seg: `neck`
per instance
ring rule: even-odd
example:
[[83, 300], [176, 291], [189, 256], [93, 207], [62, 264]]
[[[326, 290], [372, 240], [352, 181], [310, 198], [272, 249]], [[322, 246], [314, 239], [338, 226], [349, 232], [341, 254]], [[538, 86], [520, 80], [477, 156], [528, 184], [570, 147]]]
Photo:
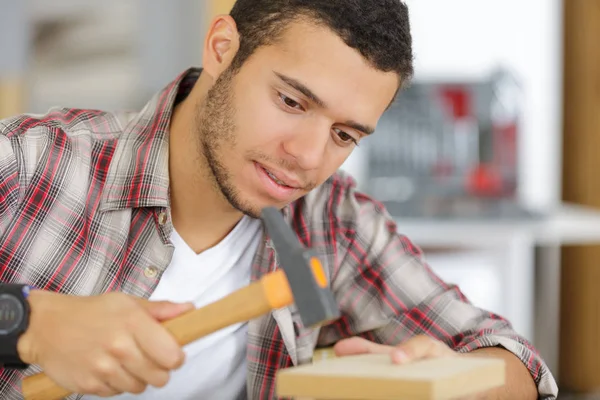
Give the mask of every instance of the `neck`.
[[195, 252], [199, 253], [217, 244], [232, 230], [242, 217], [242, 213], [232, 207], [215, 185], [205, 160], [198, 150], [198, 139], [196, 129], [196, 107], [204, 98], [208, 90], [207, 78], [202, 74], [189, 96], [174, 109], [171, 121], [169, 140], [169, 167], [170, 181], [171, 215], [173, 224], [178, 233]]

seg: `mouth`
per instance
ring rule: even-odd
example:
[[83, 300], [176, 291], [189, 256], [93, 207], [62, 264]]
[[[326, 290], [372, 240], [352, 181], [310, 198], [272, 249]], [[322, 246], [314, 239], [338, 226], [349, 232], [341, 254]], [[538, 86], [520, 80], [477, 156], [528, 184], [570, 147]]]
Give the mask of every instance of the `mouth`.
[[293, 178], [290, 177], [279, 171], [273, 171], [255, 161], [255, 166], [263, 185], [263, 187], [271, 198], [278, 201], [288, 201], [292, 199], [301, 188], [301, 184]]
[[272, 173], [268, 170], [264, 168], [263, 168], [266, 173], [273, 181], [279, 185], [287, 188], [291, 188], [295, 189], [296, 188], [292, 186], [287, 184]]
[[295, 189], [300, 189], [300, 185], [297, 181], [292, 178], [285, 176], [280, 172], [274, 172], [260, 164], [257, 165], [263, 170], [269, 178], [278, 185], [286, 188]]

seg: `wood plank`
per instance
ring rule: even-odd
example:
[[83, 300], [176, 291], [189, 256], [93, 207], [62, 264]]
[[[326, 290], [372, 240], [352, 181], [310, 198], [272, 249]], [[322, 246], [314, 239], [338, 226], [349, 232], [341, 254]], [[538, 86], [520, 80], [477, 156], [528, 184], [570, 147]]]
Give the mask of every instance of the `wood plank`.
[[505, 384], [505, 365], [503, 359], [458, 356], [425, 360], [403, 365], [392, 365], [389, 355], [372, 354], [334, 358], [326, 358], [311, 364], [280, 370], [277, 375], [277, 396], [282, 397], [309, 398], [323, 400], [337, 399], [354, 400], [389, 400], [393, 399], [436, 400], [452, 399], [477, 394]]

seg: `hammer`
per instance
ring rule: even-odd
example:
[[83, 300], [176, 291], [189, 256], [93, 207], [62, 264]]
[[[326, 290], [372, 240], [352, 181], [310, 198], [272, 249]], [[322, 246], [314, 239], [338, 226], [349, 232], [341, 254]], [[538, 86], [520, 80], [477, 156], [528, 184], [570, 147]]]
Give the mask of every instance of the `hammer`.
[[[304, 326], [313, 327], [338, 318], [341, 314], [329, 288], [327, 277], [321, 263], [313, 251], [302, 246], [277, 209], [268, 207], [261, 211], [261, 218], [272, 241], [282, 268], [264, 275], [261, 279], [248, 285], [209, 305], [193, 310], [161, 323], [173, 336], [183, 346], [228, 326], [253, 319], [269, 312], [295, 303]], [[57, 400], [72, 394], [58, 385], [42, 372], [22, 379], [22, 393], [25, 400]]]

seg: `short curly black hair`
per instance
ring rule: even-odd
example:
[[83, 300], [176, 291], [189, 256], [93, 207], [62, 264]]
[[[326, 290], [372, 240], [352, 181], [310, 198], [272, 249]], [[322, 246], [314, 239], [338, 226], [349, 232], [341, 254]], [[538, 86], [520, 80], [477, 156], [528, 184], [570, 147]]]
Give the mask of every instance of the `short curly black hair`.
[[232, 64], [232, 69], [237, 70], [261, 46], [274, 44], [289, 23], [305, 18], [312, 22], [326, 26], [338, 35], [348, 46], [357, 50], [372, 65], [377, 69], [386, 72], [394, 71], [398, 74], [403, 87], [413, 76], [413, 64], [412, 40], [407, 6], [400, 0], [237, 0], [229, 15], [235, 20], [240, 37], [240, 47]]

